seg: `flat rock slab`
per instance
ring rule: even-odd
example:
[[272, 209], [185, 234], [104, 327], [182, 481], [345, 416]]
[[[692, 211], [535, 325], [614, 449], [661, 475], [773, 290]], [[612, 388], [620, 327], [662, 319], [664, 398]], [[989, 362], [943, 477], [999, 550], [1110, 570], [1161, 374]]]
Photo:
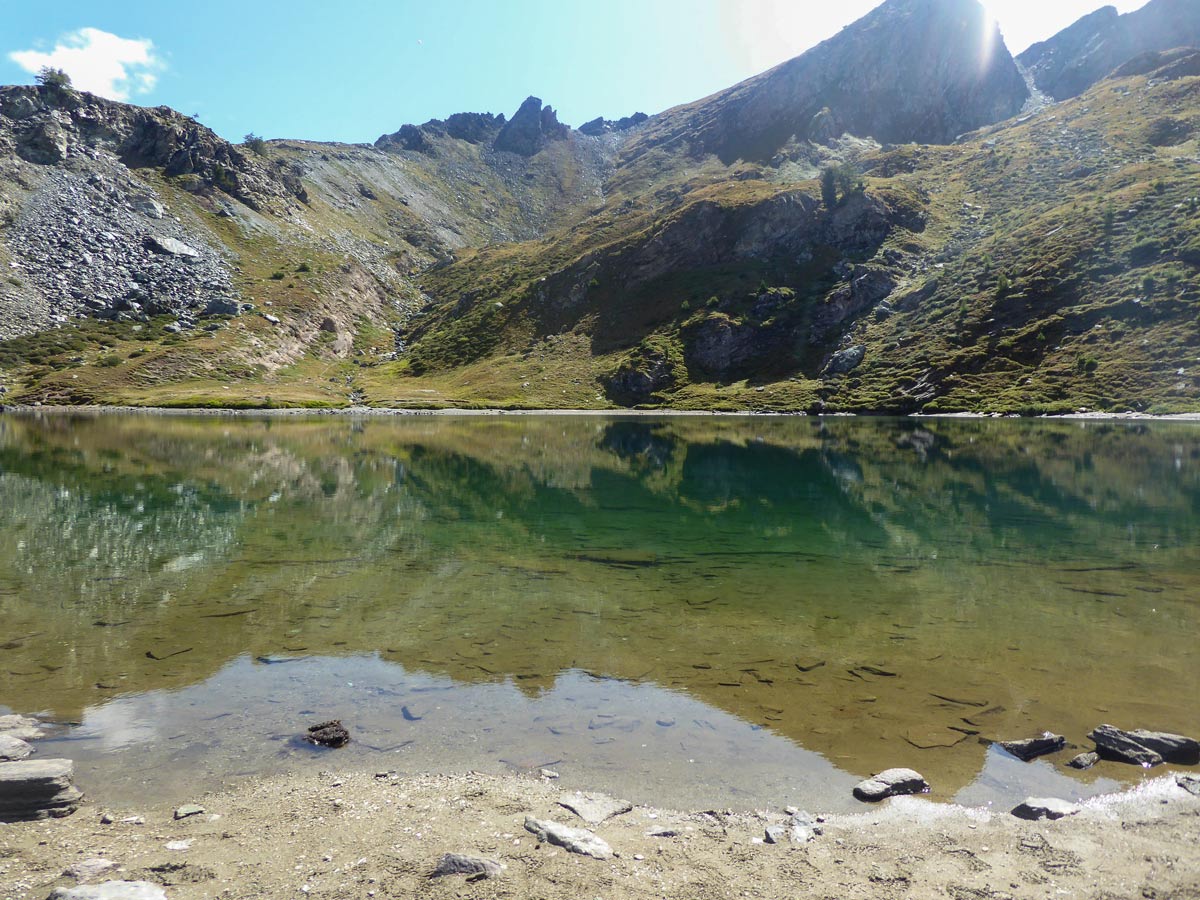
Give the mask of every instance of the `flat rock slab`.
[[1200, 741], [1183, 735], [1139, 730], [1128, 731], [1129, 736], [1138, 743], [1161, 756], [1165, 762], [1180, 765], [1195, 765], [1200, 763]]
[[36, 740], [45, 737], [45, 731], [42, 722], [35, 718], [19, 715], [2, 715], [0, 719], [0, 735], [24, 741]]
[[34, 718], [20, 715], [11, 714], [9, 715], [0, 715], [0, 733], [8, 732], [15, 729], [22, 728], [35, 728], [41, 725], [40, 721]]
[[24, 760], [32, 754], [33, 749], [26, 741], [10, 735], [0, 733], [0, 762]]
[[1011, 811], [1012, 815], [1025, 820], [1036, 821], [1044, 819], [1056, 820], [1077, 814], [1082, 809], [1077, 805], [1057, 798], [1028, 798]]
[[608, 819], [632, 810], [632, 804], [626, 801], [618, 800], [599, 794], [579, 794], [564, 794], [559, 798], [558, 803], [591, 825], [599, 825]]
[[920, 774], [911, 769], [897, 768], [884, 771], [869, 779], [863, 781], [855, 787], [853, 793], [856, 798], [865, 802], [878, 802], [893, 796], [925, 793], [930, 790], [930, 786]]
[[1011, 754], [1024, 761], [1030, 761], [1041, 756], [1060, 751], [1065, 747], [1066, 742], [1065, 737], [1047, 732], [1040, 737], [1011, 741], [1004, 741], [998, 742], [999, 746]]
[[175, 810], [173, 816], [175, 820], [181, 820], [193, 816], [203, 814], [205, 811], [204, 807], [194, 804], [185, 804]]
[[71, 760], [49, 759], [45, 760], [29, 760], [0, 763], [0, 821], [18, 821], [68, 815], [76, 810], [82, 794], [72, 786], [73, 764]]
[[573, 828], [548, 820], [539, 820], [527, 815], [524, 825], [526, 830], [536, 835], [540, 841], [550, 843], [561, 847], [569, 852], [588, 856], [601, 860], [607, 860], [613, 857], [613, 850], [604, 840], [587, 830]]
[[1183, 765], [1192, 765], [1200, 763], [1200, 741], [1181, 735], [1143, 730], [1125, 731], [1108, 724], [1097, 726], [1089, 735], [1096, 744], [1098, 752], [1103, 756], [1147, 767], [1152, 767], [1167, 762]]
[[488, 858], [463, 854], [447, 853], [441, 859], [430, 877], [440, 877], [461, 875], [480, 880], [499, 876], [502, 872], [503, 866], [498, 861]]
[[155, 253], [171, 256], [187, 260], [199, 259], [200, 255], [199, 251], [176, 239], [163, 235], [153, 234], [146, 237], [144, 242], [147, 249]]
[[84, 885], [72, 888], [57, 888], [51, 892], [47, 900], [166, 900], [166, 893], [160, 886], [144, 881], [110, 881], [95, 885]]

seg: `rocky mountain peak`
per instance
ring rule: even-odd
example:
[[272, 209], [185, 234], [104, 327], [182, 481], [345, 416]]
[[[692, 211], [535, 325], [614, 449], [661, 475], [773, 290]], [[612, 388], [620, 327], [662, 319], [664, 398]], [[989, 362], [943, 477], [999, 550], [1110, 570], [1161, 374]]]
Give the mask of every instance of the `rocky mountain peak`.
[[1082, 18], [1048, 40], [1034, 45], [1019, 56], [1020, 63], [1029, 69], [1038, 88], [1058, 100], [1077, 96], [1130, 60], [1144, 54], [1165, 51], [1180, 47], [1200, 45], [1200, 4], [1193, 0], [1152, 0], [1141, 9], [1122, 15], [1112, 6], [1106, 6]]
[[531, 96], [526, 99], [517, 112], [502, 128], [494, 143], [496, 149], [515, 153], [524, 156], [533, 156], [553, 141], [566, 139], [570, 133], [569, 127], [559, 122], [555, 110], [549, 105], [543, 106], [541, 98]]
[[507, 121], [503, 113], [497, 116], [490, 113], [456, 113], [443, 120], [433, 119], [421, 125], [405, 124], [395, 133], [381, 136], [374, 144], [381, 149], [398, 148], [415, 152], [434, 153], [434, 138], [443, 137], [461, 140], [471, 144], [487, 144], [494, 140]]
[[650, 121], [644, 137], [630, 151], [635, 154], [665, 143], [685, 143], [693, 154], [714, 153], [727, 163], [740, 159], [766, 161], [791, 139], [810, 140], [809, 127], [816, 121], [825, 140], [830, 121], [849, 133], [886, 142], [950, 143], [961, 133], [1016, 115], [1030, 93], [997, 28], [989, 28], [986, 10], [975, 0], [890, 0], [810, 51], [767, 72], [699, 102], [672, 110]]

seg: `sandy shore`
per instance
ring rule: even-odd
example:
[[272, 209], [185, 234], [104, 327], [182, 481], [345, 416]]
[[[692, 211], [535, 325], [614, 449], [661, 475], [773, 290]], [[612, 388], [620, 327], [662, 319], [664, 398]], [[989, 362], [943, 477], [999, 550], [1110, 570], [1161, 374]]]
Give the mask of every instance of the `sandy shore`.
[[[1089, 801], [1078, 814], [1058, 821], [1025, 822], [1003, 811], [972, 810], [901, 797], [855, 815], [829, 817], [820, 823], [822, 833], [806, 844], [762, 842], [766, 826], [786, 821], [784, 809], [739, 816], [721, 811], [686, 813], [638, 807], [591, 827], [558, 804], [564, 792], [552, 779], [482, 776], [415, 776], [327, 773], [245, 781], [218, 793], [107, 811], [87, 803], [67, 819], [0, 826], [0, 898], [45, 898], [55, 886], [114, 879], [151, 881], [163, 885], [169, 898], [423, 897], [604, 898], [933, 898], [1194, 898], [1200, 896], [1200, 801], [1166, 776], [1133, 791]], [[526, 814], [576, 827], [589, 827], [610, 844], [616, 856], [606, 861], [573, 854], [539, 841], [523, 827]], [[498, 878], [471, 883], [461, 876], [430, 879], [430, 872], [447, 851], [488, 856], [506, 867]], [[65, 874], [71, 867], [95, 857], [114, 864], [107, 872], [78, 877]], [[176, 821], [172, 810], [180, 803], [198, 803], [205, 811]]]

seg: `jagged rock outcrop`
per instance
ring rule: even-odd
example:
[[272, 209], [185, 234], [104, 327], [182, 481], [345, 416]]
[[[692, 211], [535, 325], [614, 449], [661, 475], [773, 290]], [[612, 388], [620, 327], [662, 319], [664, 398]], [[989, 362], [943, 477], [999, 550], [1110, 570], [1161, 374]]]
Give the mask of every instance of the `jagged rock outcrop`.
[[541, 99], [530, 96], [521, 106], [515, 115], [502, 128], [494, 143], [495, 149], [514, 153], [527, 157], [535, 155], [553, 141], [564, 140], [570, 136], [570, 128], [560, 123], [554, 110], [548, 105], [543, 107]]
[[627, 131], [647, 121], [650, 117], [644, 113], [639, 112], [615, 121], [599, 117], [584, 124], [577, 129], [580, 133], [591, 136], [600, 136], [606, 134]]
[[728, 164], [738, 159], [767, 161], [792, 138], [828, 140], [831, 129], [886, 142], [949, 143], [961, 134], [1019, 113], [1030, 93], [998, 30], [977, 0], [888, 0], [870, 14], [808, 52], [765, 73], [694, 104], [676, 108], [656, 117], [628, 149], [628, 160], [660, 145], [682, 146], [694, 155], [714, 153]]
[[108, 152], [130, 168], [157, 167], [169, 177], [179, 177], [181, 186], [193, 191], [220, 191], [256, 210], [284, 211], [291, 203], [308, 199], [301, 181], [291, 171], [270, 165], [226, 141], [198, 122], [166, 107], [146, 108], [110, 101], [85, 92], [34, 86], [0, 86], [0, 158], [11, 154], [36, 165], [57, 165], [73, 157]]
[[456, 113], [443, 120], [433, 119], [421, 125], [406, 124], [393, 134], [380, 136], [374, 145], [384, 150], [395, 148], [429, 154], [435, 153], [435, 139], [443, 137], [461, 140], [471, 144], [488, 144], [494, 141], [506, 123], [506, 117], [502, 114], [497, 116], [490, 113]]
[[1200, 5], [1193, 0], [1152, 0], [1141, 9], [1122, 15], [1113, 6], [1106, 6], [1082, 18], [1050, 39], [1032, 46], [1020, 55], [1019, 60], [1031, 73], [1038, 88], [1056, 99], [1061, 100], [1076, 96], [1120, 67], [1137, 57], [1181, 47], [1200, 45]]

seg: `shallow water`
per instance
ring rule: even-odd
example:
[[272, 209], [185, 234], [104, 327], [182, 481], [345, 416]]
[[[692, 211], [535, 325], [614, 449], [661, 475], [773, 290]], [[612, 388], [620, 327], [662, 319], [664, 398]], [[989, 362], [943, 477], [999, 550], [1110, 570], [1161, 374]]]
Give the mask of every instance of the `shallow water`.
[[[849, 787], [878, 769], [905, 764], [925, 773], [937, 799], [1004, 804], [1032, 793], [1079, 797], [1144, 778], [1143, 771], [1110, 763], [1082, 775], [1062, 766], [1071, 753], [1024, 765], [986, 743], [1052, 730], [1081, 745], [1095, 724], [1200, 732], [1200, 425], [1165, 423], [549, 417], [238, 419], [106, 415], [0, 419], [0, 706], [69, 723], [41, 752], [74, 757], [84, 789], [109, 803], [200, 790], [237, 775], [332, 766], [387, 770], [560, 771], [565, 785], [608, 790], [638, 801], [680, 806], [850, 808]], [[340, 717], [355, 737], [346, 749], [317, 753], [293, 740], [307, 723]]]

